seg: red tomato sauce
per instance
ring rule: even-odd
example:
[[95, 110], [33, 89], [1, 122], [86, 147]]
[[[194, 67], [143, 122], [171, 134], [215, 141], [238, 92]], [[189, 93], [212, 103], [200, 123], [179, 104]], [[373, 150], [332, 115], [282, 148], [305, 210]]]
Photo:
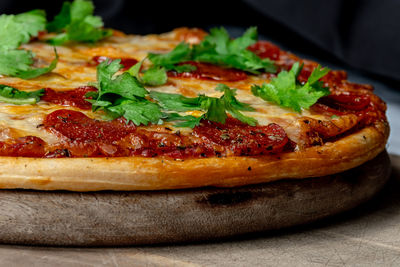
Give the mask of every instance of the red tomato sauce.
[[37, 137], [33, 136], [24, 136], [26, 137], [21, 137], [17, 139], [1, 142], [0, 143], [0, 156], [26, 157], [43, 157], [45, 154], [45, 142], [41, 139]]
[[45, 92], [41, 99], [41, 100], [55, 104], [59, 105], [77, 107], [86, 110], [91, 109], [91, 103], [85, 100], [86, 99], [85, 95], [89, 92], [95, 92], [98, 90], [94, 87], [88, 86], [83, 86], [73, 90], [67, 91], [56, 91], [49, 88], [45, 88]]
[[248, 47], [248, 51], [249, 50], [253, 52], [261, 58], [268, 58], [272, 60], [279, 60], [281, 51], [279, 47], [267, 41], [259, 41], [254, 44]]
[[230, 68], [226, 68], [218, 66], [208, 63], [203, 63], [191, 61], [186, 62], [178, 64], [180, 65], [189, 64], [196, 67], [196, 70], [189, 72], [185, 72], [179, 73], [175, 71], [169, 71], [167, 76], [173, 77], [188, 78], [192, 78], [206, 80], [222, 81], [231, 82], [243, 80], [247, 79], [247, 74], [243, 71]]
[[225, 124], [217, 123], [203, 120], [200, 126], [195, 127], [192, 134], [184, 135], [177, 131], [175, 132], [168, 128], [160, 131], [152, 131], [142, 127], [137, 127], [132, 123], [126, 123], [125, 119], [121, 118], [111, 121], [100, 121], [92, 119], [80, 112], [65, 109], [55, 111], [49, 114], [44, 121], [43, 127], [61, 138], [62, 142], [52, 147], [50, 152], [47, 152], [46, 157], [85, 157], [128, 156], [137, 155], [145, 157], [165, 156], [173, 158], [192, 158], [220, 156], [256, 156], [287, 151], [289, 140], [283, 128], [276, 124], [272, 124], [265, 126], [250, 126], [232, 118], [228, 118]]

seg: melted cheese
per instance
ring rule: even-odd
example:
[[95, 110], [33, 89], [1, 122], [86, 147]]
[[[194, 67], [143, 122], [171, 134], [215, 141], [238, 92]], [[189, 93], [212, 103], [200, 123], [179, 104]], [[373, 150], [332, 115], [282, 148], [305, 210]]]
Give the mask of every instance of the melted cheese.
[[[50, 88], [60, 91], [70, 90], [96, 81], [96, 67], [89, 64], [94, 56], [105, 56], [115, 58], [134, 58], [141, 61], [149, 52], [164, 53], [174, 48], [179, 42], [175, 36], [176, 32], [160, 35], [138, 36], [134, 35], [124, 36], [114, 36], [96, 44], [96, 46], [80, 44], [58, 47], [57, 49], [60, 59], [56, 69], [51, 73], [29, 80], [10, 77], [0, 77], [0, 83], [12, 86], [22, 90], [36, 90], [42, 88]], [[314, 115], [305, 110], [300, 114], [265, 101], [251, 94], [250, 88], [252, 84], [260, 84], [270, 81], [262, 75], [250, 77], [243, 81], [225, 83], [230, 87], [237, 88], [238, 99], [243, 102], [251, 104], [256, 110], [255, 112], [243, 112], [247, 115], [256, 118], [261, 126], [271, 123], [276, 123], [283, 127], [291, 140], [298, 141], [302, 135], [298, 120], [303, 116], [324, 120], [330, 119], [321, 115]], [[22, 106], [0, 103], [0, 140], [10, 135], [3, 129], [12, 129], [13, 135], [23, 136], [30, 135], [37, 136], [49, 143], [57, 143], [57, 137], [40, 127], [46, 115], [56, 110], [64, 107], [47, 103], [42, 101], [35, 105]], [[165, 86], [146, 88], [150, 90], [182, 94], [189, 97], [193, 97], [199, 94], [218, 97], [222, 94], [214, 90], [219, 82], [185, 78], [169, 78], [169, 82]], [[47, 64], [54, 58], [53, 47], [42, 42], [33, 42], [22, 47], [32, 50], [36, 55], [40, 62]], [[100, 118], [98, 113], [94, 114], [90, 111], [84, 111], [89, 117]], [[190, 132], [191, 129], [179, 129], [184, 132]], [[150, 126], [149, 128], [155, 129], [160, 126]], [[69, 106], [68, 109], [76, 109]], [[167, 127], [173, 127], [169, 123]]]

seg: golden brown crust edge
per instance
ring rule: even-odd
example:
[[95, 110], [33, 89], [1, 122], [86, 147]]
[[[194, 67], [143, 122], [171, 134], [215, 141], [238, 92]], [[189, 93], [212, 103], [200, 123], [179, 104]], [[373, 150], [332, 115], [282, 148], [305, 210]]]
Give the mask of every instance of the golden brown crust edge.
[[358, 166], [375, 157], [384, 150], [389, 133], [389, 125], [384, 122], [378, 122], [374, 126], [370, 126], [334, 142], [319, 146], [309, 148], [303, 151], [259, 157], [237, 157], [194, 159], [179, 161], [157, 157], [153, 158], [132, 157], [126, 158], [61, 158], [55, 159], [8, 157], [0, 157], [0, 188], [22, 188], [27, 189], [50, 190], [90, 191], [107, 190], [150, 190], [188, 188], [207, 186], [214, 186], [229, 187], [267, 182], [283, 179], [294, 179], [323, 176], [341, 172]]

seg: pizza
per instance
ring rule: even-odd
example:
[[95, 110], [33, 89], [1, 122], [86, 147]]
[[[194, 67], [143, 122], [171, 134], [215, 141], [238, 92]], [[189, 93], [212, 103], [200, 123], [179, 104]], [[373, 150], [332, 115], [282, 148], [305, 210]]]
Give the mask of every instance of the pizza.
[[[156, 190], [212, 186], [229, 187], [268, 182], [283, 179], [298, 179], [335, 174], [354, 168], [374, 158], [385, 149], [389, 128], [385, 115], [386, 105], [374, 92], [372, 86], [348, 82], [346, 72], [321, 67], [315, 62], [297, 57], [269, 42], [256, 40], [255, 28], [250, 28], [241, 38], [231, 39], [223, 28], [217, 28], [208, 33], [199, 29], [179, 28], [164, 34], [142, 36], [125, 34], [116, 30], [105, 29], [92, 21], [99, 18], [89, 14], [81, 21], [62, 22], [62, 12], [45, 28], [28, 26], [28, 40], [17, 42], [18, 47], [0, 49], [7, 57], [18, 52], [29, 52], [31, 62], [19, 70], [22, 61], [18, 57], [8, 65], [0, 60], [0, 162], [0, 188], [22, 188], [26, 189], [88, 191], [105, 190]], [[87, 1], [77, 0], [63, 5], [64, 14], [74, 5], [91, 4]], [[44, 16], [35, 11], [28, 14], [29, 18]], [[85, 27], [82, 36], [78, 35], [80, 27]]]

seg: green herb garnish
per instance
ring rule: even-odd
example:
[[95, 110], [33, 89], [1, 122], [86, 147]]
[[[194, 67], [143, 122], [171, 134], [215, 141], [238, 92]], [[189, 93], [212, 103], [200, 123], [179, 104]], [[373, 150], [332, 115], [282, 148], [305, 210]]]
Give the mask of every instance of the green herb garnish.
[[157, 54], [151, 53], [147, 56], [153, 65], [163, 67], [167, 70], [173, 70], [179, 72], [189, 72], [195, 70], [195, 66], [188, 64], [179, 64], [188, 61], [194, 61], [211, 63], [241, 70], [256, 74], [262, 71], [276, 73], [276, 68], [273, 62], [269, 59], [262, 59], [248, 49], [249, 46], [257, 42], [257, 29], [254, 27], [249, 28], [241, 37], [235, 39], [231, 39], [227, 31], [223, 27], [210, 29], [210, 32], [201, 43], [191, 47], [187, 44], [183, 42], [179, 44], [171, 51], [165, 54]]
[[17, 77], [25, 79], [31, 79], [52, 71], [57, 66], [58, 57], [56, 53], [56, 58], [48, 67], [40, 68], [33, 68], [34, 58], [35, 55], [30, 51], [17, 48], [22, 44], [29, 42], [30, 39], [37, 36], [39, 31], [41, 31], [45, 29], [46, 20], [44, 11], [38, 10], [34, 10], [16, 15], [0, 15], [0, 74]]
[[104, 38], [112, 35], [112, 31], [110, 30], [103, 29], [103, 20], [98, 16], [93, 16], [94, 10], [94, 6], [92, 2], [87, 0], [76, 0], [72, 2], [64, 2], [60, 13], [56, 15], [53, 21], [47, 24], [47, 30], [50, 32], [59, 32], [59, 34], [48, 41], [54, 45], [60, 45], [68, 41], [87, 42], [96, 42]]
[[0, 85], [0, 102], [4, 102], [13, 104], [17, 105], [30, 104], [36, 104], [40, 99], [40, 95], [41, 97], [44, 93], [44, 89], [42, 89], [35, 91], [29, 92], [21, 91], [15, 88], [5, 85]]
[[273, 102], [283, 107], [291, 108], [295, 111], [300, 113], [302, 108], [307, 108], [316, 103], [319, 98], [329, 95], [330, 93], [329, 89], [323, 86], [323, 83], [319, 80], [331, 70], [327, 68], [320, 69], [322, 67], [318, 65], [313, 71], [305, 84], [301, 84], [296, 80], [301, 71], [302, 68], [297, 61], [292, 67], [290, 71], [281, 71], [276, 78], [271, 79], [270, 83], [265, 83], [261, 86], [257, 85], [252, 86], [251, 90], [254, 95], [260, 97], [265, 100]]
[[182, 121], [186, 124], [177, 124], [177, 126], [182, 126], [189, 127], [198, 125], [201, 119], [207, 119], [214, 122], [225, 123], [227, 117], [227, 113], [243, 122], [253, 126], [257, 124], [257, 121], [253, 118], [244, 115], [239, 111], [254, 111], [254, 109], [250, 107], [250, 105], [240, 102], [236, 98], [236, 91], [223, 84], [219, 84], [215, 89], [224, 93], [220, 98], [210, 97], [203, 95], [193, 98], [186, 97], [178, 94], [163, 93], [154, 91], [150, 92], [150, 96], [158, 102], [165, 111], [169, 111], [180, 112], [198, 110], [203, 111], [206, 113], [200, 117], [188, 116], [180, 116], [179, 114], [173, 113], [168, 120], [175, 120]]
[[229, 35], [225, 29], [222, 27], [220, 28], [214, 28], [210, 30], [210, 34], [206, 36], [201, 43], [193, 47], [193, 60], [203, 62], [207, 62], [234, 68], [257, 74], [261, 71], [276, 73], [276, 68], [270, 59], [262, 59], [252, 52], [246, 49], [251, 45], [257, 42], [258, 37], [256, 27], [249, 28], [241, 37], [231, 40]]
[[111, 62], [105, 61], [97, 66], [97, 84], [98, 92], [91, 92], [85, 96], [93, 98], [86, 100], [92, 104], [93, 111], [101, 109], [105, 111], [111, 118], [115, 118], [123, 116], [128, 122], [131, 121], [136, 125], [146, 125], [150, 123], [155, 124], [161, 122], [162, 114], [160, 108], [157, 104], [150, 101], [145, 98], [148, 93], [141, 83], [133, 76], [126, 72], [122, 74], [118, 75], [114, 78], [115, 73], [119, 71], [123, 67], [120, 63], [121, 60], [115, 60]]
[[160, 66], [154, 66], [145, 71], [144, 71], [143, 75], [140, 75], [140, 72], [143, 61], [141, 61], [136, 64], [129, 69], [128, 73], [137, 78], [142, 84], [152, 86], [157, 86], [162, 85], [166, 83], [168, 78], [167, 75], [165, 68]]

